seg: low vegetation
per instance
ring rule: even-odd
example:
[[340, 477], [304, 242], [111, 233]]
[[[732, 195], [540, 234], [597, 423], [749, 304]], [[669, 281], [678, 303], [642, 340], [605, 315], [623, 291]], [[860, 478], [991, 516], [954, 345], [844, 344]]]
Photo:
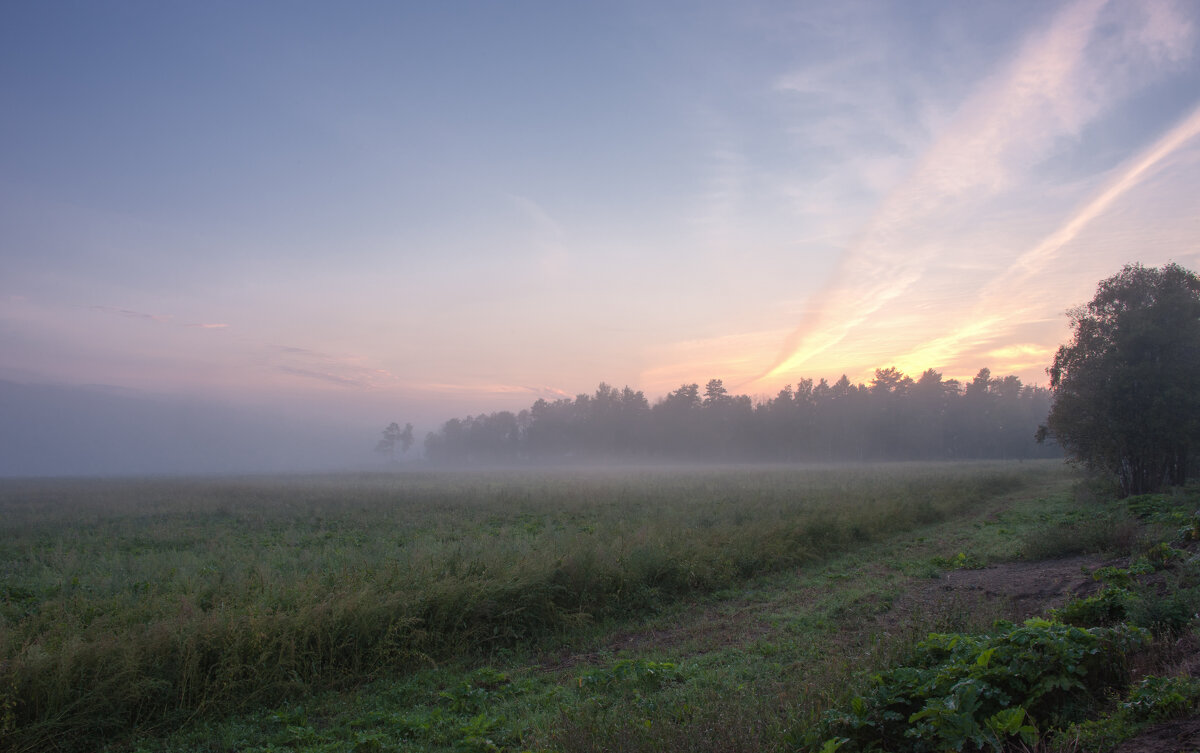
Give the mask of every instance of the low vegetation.
[[468, 654], [481, 655], [570, 632], [612, 616], [645, 613], [677, 599], [728, 587], [753, 576], [816, 561], [949, 517], [1026, 482], [1016, 467], [895, 467], [883, 469], [746, 470], [528, 475], [503, 473], [176, 481], [7, 481], [0, 488], [0, 557], [5, 573], [0, 632], [0, 687], [10, 708], [5, 734], [13, 740], [88, 744], [148, 724], [262, 704]]
[[834, 743], [849, 750], [934, 751], [973, 749], [1002, 750], [1012, 741], [1034, 744], [1038, 729], [1054, 729], [1083, 715], [1106, 693], [1128, 684], [1128, 656], [1149, 644], [1148, 632], [1124, 625], [1083, 629], [1043, 619], [1031, 619], [1020, 625], [1001, 622], [985, 634], [933, 634], [917, 645], [910, 663], [876, 676], [868, 695], [855, 697], [847, 710], [830, 712], [825, 719], [829, 733], [841, 736]]
[[[1110, 746], [1148, 722], [1194, 710], [1198, 690], [1155, 658], [1187, 638], [1200, 603], [1200, 567], [1192, 559], [1195, 499], [1184, 493], [1114, 501], [1071, 478], [1057, 463], [558, 473], [411, 474], [288, 479], [6, 482], [0, 488], [0, 648], [0, 746], [11, 750], [214, 751], [761, 751], [998, 749], [1011, 743]], [[1045, 531], [1087, 531], [1085, 550], [1133, 557], [1095, 563], [1096, 591], [1031, 621], [995, 622], [1012, 616], [1003, 602], [912, 597], [943, 572], [970, 574], [1017, 556], [1057, 554]], [[1079, 551], [1079, 542], [1059, 536], [1062, 553]]]

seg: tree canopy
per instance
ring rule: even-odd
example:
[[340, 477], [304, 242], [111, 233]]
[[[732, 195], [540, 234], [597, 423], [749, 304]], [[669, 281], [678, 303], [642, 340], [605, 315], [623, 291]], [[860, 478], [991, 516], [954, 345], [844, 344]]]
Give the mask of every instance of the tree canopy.
[[1193, 272], [1173, 263], [1156, 269], [1132, 263], [1115, 276], [1102, 281], [1092, 302], [1068, 312], [1074, 332], [1073, 341], [1060, 347], [1049, 370], [1053, 402], [1046, 426], [1038, 435], [1052, 435], [1073, 459], [1092, 469], [1113, 475], [1126, 495], [1155, 491], [1168, 484], [1183, 484], [1200, 440], [1200, 280]]
[[855, 384], [845, 375], [833, 383], [803, 379], [780, 390], [774, 398], [732, 394], [720, 379], [684, 384], [651, 404], [642, 392], [601, 383], [595, 393], [551, 401], [542, 399], [518, 413], [507, 411], [452, 419], [425, 438], [425, 456], [430, 463], [478, 465], [542, 462], [574, 463], [595, 460], [643, 461], [676, 460], [781, 462], [1045, 457], [1059, 455], [1058, 447], [1038, 447], [1032, 436], [1049, 411], [1049, 390], [1024, 384], [1015, 376], [996, 378], [985, 368], [965, 387], [930, 368], [915, 380], [894, 368], [878, 369], [870, 384]]
[[392, 422], [382, 430], [382, 437], [376, 446], [375, 450], [388, 456], [390, 460], [395, 461], [395, 454], [396, 444], [400, 445], [401, 453], [407, 453], [414, 442], [414, 431], [412, 423], [407, 423], [402, 430], [397, 422]]

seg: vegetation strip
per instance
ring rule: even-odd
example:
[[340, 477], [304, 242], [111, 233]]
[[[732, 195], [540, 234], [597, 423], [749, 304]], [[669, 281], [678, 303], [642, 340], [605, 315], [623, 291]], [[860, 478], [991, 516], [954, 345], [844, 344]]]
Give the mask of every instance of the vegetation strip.
[[[1156, 495], [1115, 503], [1084, 499], [1085, 508], [1049, 490], [1062, 487], [1061, 476], [1025, 468], [1025, 481], [1010, 493], [901, 535], [860, 542], [814, 566], [740, 581], [701, 610], [724, 610], [727, 598], [738, 597], [730, 619], [751, 614], [760, 627], [744, 632], [735, 623], [727, 626], [729, 641], [700, 627], [710, 620], [697, 613], [697, 630], [663, 634], [662, 627], [679, 624], [680, 607], [660, 601], [645, 640], [606, 642], [550, 672], [531, 670], [528, 642], [462, 654], [434, 668], [415, 667], [397, 676], [381, 669], [375, 682], [331, 695], [301, 695], [270, 710], [220, 721], [210, 712], [166, 738], [146, 737], [113, 750], [164, 751], [428, 751], [553, 750], [562, 753], [609, 750], [815, 751], [826, 745], [871, 747], [869, 740], [817, 726], [828, 708], [850, 709], [855, 693], [869, 698], [872, 673], [888, 676], [908, 664], [930, 628], [966, 658], [960, 665], [1002, 675], [1011, 662], [1000, 647], [981, 665], [978, 658], [1014, 632], [1048, 630], [1052, 635], [1104, 634], [1093, 627], [1097, 607], [1118, 632], [1122, 622], [1138, 623], [1155, 634], [1150, 655], [1185, 631], [1200, 602], [1188, 542], [1199, 528], [1188, 495]], [[955, 601], [911, 609], [891, 601], [907, 577], [923, 578], [939, 569], [984, 566], [1016, 548], [1038, 557], [1050, 553], [1046, 527], [1092, 537], [1092, 547], [1145, 554], [1128, 567], [1101, 567], [1102, 592], [1066, 605], [1052, 616], [1079, 628], [1053, 621], [989, 629], [1002, 604], [981, 612], [974, 602]], [[1096, 695], [1092, 690], [1070, 689], [1084, 716], [1051, 724], [1035, 704], [1019, 704], [971, 718], [979, 729], [1012, 739], [1036, 729], [1041, 742], [1088, 740], [1087, 750], [1106, 750], [1151, 720], [1175, 717], [1195, 708], [1196, 684], [1155, 672], [1143, 657], [1132, 659], [1147, 674], [1126, 689], [1120, 679], [1108, 716], [1097, 721], [1085, 699]], [[923, 719], [947, 740], [959, 721], [935, 703]], [[3, 743], [15, 750], [40, 748], [11, 735]], [[1139, 521], [1143, 534], [1131, 537], [1119, 520]], [[1078, 544], [1058, 536], [1067, 552]], [[571, 628], [579, 636], [602, 628]], [[1102, 674], [1073, 675], [1085, 682]], [[923, 705], [947, 696], [929, 695]]]
[[604, 616], [657, 609], [675, 599], [736, 584], [748, 577], [821, 559], [955, 514], [1028, 481], [1028, 469], [1009, 466], [894, 466], [883, 469], [717, 471], [688, 474], [564, 475], [540, 480], [511, 474], [314, 479], [306, 486], [264, 480], [73, 484], [10, 482], [4, 486], [3, 562], [13, 576], [5, 580], [2, 685], [12, 708], [6, 743], [86, 747], [131, 729], [197, 713], [220, 713], [471, 653], [494, 651], [573, 631]]

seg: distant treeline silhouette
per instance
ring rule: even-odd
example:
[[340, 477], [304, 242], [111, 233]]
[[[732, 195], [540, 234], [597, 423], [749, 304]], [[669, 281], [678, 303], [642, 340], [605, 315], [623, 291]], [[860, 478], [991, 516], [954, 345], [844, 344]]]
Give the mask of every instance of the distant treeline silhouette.
[[601, 383], [594, 394], [551, 401], [540, 399], [520, 413], [505, 411], [451, 419], [425, 439], [425, 458], [433, 464], [456, 465], [519, 464], [529, 462], [587, 462], [591, 460], [834, 461], [967, 459], [1051, 457], [1061, 455], [1058, 447], [1036, 444], [1035, 433], [1050, 411], [1051, 393], [1045, 388], [1023, 385], [1017, 376], [994, 378], [985, 367], [966, 386], [929, 368], [916, 381], [893, 368], [878, 369], [870, 384], [854, 384], [844, 375], [834, 383], [804, 379], [781, 390], [775, 398], [756, 401], [746, 395], [730, 395], [719, 378], [709, 381], [702, 392], [698, 384], [686, 384], [651, 405], [642, 392]]

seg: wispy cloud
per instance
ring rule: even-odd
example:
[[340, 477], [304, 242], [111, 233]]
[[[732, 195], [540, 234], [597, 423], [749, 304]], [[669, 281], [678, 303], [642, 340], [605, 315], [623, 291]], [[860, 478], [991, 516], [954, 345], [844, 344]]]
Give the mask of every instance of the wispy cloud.
[[308, 356], [323, 359], [329, 359], [330, 357], [324, 354], [305, 348], [290, 346], [279, 346], [279, 350], [285, 353], [297, 355]]
[[173, 317], [171, 315], [151, 314], [114, 306], [104, 305], [93, 305], [90, 309], [102, 312], [140, 320], [151, 321], [158, 323], [166, 323], [171, 321]]
[[296, 376], [323, 381], [341, 386], [369, 389], [398, 385], [400, 380], [388, 370], [372, 364], [369, 359], [358, 355], [333, 355], [307, 348], [294, 346], [274, 346], [277, 351], [284, 354], [289, 363], [277, 366], [279, 371]]
[[[928, 342], [902, 357], [906, 362], [943, 363], [963, 347], [996, 339], [1009, 331], [1014, 323], [1045, 311], [1048, 304], [1044, 290], [1032, 285], [1086, 227], [1190, 141], [1200, 135], [1200, 105], [1197, 106], [1154, 143], [1116, 172], [1114, 176], [1060, 226], [1038, 243], [1021, 254], [1011, 266], [984, 287], [966, 322], [944, 335]], [[1053, 301], [1048, 305], [1061, 308], [1061, 302]]]
[[164, 324], [172, 323], [182, 327], [204, 329], [225, 329], [231, 325], [224, 323], [176, 323], [174, 315], [166, 314], [152, 314], [125, 308], [107, 305], [94, 305], [89, 308], [93, 310], [124, 317]]
[[[919, 161], [911, 176], [882, 202], [857, 243], [846, 253], [834, 278], [812, 302], [812, 311], [783, 341], [777, 355], [754, 379], [763, 379], [794, 368], [833, 347], [923, 280], [930, 265], [960, 252], [952, 229], [967, 226], [1017, 192], [1033, 190], [1036, 169], [1044, 160], [1137, 87], [1190, 54], [1192, 35], [1183, 22], [1170, 24], [1171, 8], [1164, 4], [1107, 6], [1103, 0], [1079, 0], [1058, 13], [1046, 30], [1031, 34], [1011, 61], [974, 91]], [[1116, 187], [1094, 211], [1099, 212], [1123, 191]], [[1119, 25], [1110, 24], [1113, 14], [1124, 14]]]
[[508, 193], [508, 198], [532, 227], [532, 247], [537, 252], [540, 269], [543, 275], [554, 277], [564, 273], [569, 256], [565, 240], [566, 234], [561, 224], [539, 203], [528, 197]]
[[359, 381], [334, 374], [287, 366], [278, 366], [277, 369], [282, 372], [291, 375], [324, 382], [340, 386], [360, 388], [366, 386]]
[[778, 330], [757, 332], [745, 332], [679, 342], [662, 349], [656, 349], [654, 361], [655, 365], [639, 374], [639, 384], [652, 394], [660, 394], [676, 388], [681, 384], [695, 382], [702, 379], [721, 378], [730, 386], [741, 386], [751, 381], [759, 367], [759, 355], [769, 351], [778, 341], [782, 333]]

